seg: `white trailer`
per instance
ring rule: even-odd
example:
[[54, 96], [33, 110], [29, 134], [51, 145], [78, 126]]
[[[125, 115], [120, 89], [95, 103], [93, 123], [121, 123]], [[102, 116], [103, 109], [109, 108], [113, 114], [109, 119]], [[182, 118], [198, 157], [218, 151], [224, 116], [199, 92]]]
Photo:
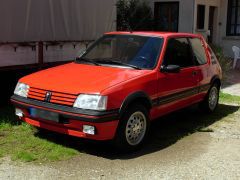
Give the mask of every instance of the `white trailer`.
[[41, 65], [45, 63], [73, 60], [79, 50], [86, 47], [91, 42], [99, 37], [105, 32], [116, 30], [116, 0], [6, 0], [0, 0], [0, 69], [19, 67], [29, 65]]

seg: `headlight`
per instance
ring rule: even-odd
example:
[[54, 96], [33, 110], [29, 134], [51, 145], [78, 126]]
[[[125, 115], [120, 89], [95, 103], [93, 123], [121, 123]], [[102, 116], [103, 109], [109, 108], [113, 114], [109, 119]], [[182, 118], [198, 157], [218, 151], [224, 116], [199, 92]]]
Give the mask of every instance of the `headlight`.
[[106, 96], [94, 95], [80, 94], [82, 95], [79, 95], [74, 104], [74, 107], [83, 109], [96, 110], [106, 110], [107, 104], [107, 98]]
[[24, 97], [27, 97], [28, 96], [29, 86], [23, 83], [18, 82], [14, 91], [14, 94], [17, 95]]

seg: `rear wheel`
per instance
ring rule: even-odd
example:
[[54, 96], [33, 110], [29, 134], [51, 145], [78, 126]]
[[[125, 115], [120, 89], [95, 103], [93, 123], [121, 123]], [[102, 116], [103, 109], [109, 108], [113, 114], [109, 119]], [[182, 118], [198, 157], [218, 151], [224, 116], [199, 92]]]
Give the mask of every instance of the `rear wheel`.
[[120, 123], [118, 129], [115, 139], [115, 146], [122, 151], [130, 151], [135, 150], [141, 147], [143, 144], [147, 136], [149, 127], [149, 114], [148, 110], [142, 105], [134, 104], [128, 108], [122, 118], [120, 119]]
[[218, 105], [219, 99], [219, 89], [220, 89], [218, 85], [217, 84], [213, 84], [215, 85], [212, 85], [208, 92], [207, 96], [206, 97], [203, 102], [200, 103], [200, 105], [201, 109], [202, 109], [207, 112], [212, 113], [210, 112], [214, 112]]

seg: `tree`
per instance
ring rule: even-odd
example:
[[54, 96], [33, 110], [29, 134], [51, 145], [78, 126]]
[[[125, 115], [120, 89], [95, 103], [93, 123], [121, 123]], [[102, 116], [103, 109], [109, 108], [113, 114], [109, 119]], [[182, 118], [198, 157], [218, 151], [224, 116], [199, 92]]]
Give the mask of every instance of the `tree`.
[[117, 5], [117, 30], [122, 31], [139, 31], [141, 30], [146, 31], [153, 30], [153, 15], [151, 7], [150, 7], [146, 1], [142, 0], [118, 0]]

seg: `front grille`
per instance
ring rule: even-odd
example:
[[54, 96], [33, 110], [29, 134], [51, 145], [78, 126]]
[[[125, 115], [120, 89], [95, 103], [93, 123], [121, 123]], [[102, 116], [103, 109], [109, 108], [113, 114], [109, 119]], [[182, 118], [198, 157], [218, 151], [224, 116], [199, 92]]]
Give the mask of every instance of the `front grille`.
[[48, 92], [52, 92], [51, 97], [49, 102], [55, 104], [57, 104], [69, 106], [73, 106], [74, 103], [77, 97], [77, 95], [70, 94], [58, 92], [51, 91], [39, 89], [37, 88], [30, 87], [28, 94], [28, 98], [37, 100], [41, 101], [45, 101], [46, 93]]

